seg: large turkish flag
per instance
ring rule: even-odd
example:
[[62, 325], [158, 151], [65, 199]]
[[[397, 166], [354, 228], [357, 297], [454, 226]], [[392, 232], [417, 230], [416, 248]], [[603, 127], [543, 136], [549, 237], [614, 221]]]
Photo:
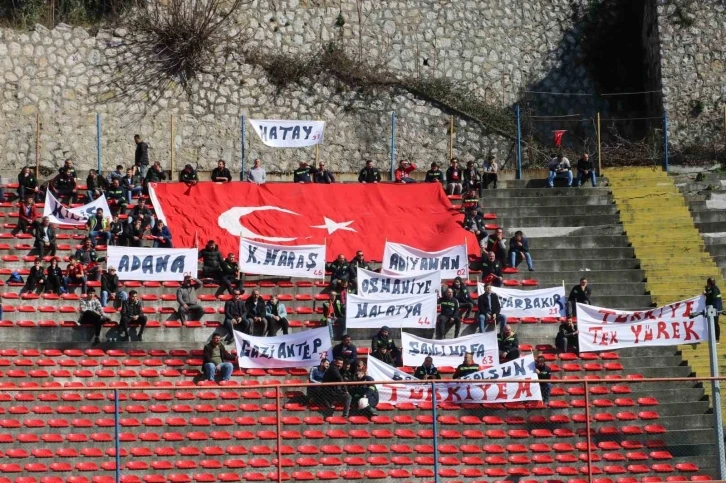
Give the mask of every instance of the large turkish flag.
[[405, 184], [314, 184], [268, 183], [261, 185], [245, 182], [217, 183], [203, 182], [191, 187], [182, 183], [163, 183], [152, 185], [152, 200], [160, 216], [166, 219], [172, 233], [174, 247], [193, 247], [197, 235], [200, 248], [210, 239], [218, 243], [223, 254], [238, 253], [240, 236], [274, 244], [293, 245], [327, 244], [326, 257], [330, 262], [341, 253], [349, 260], [357, 250], [363, 250], [367, 260], [381, 261], [385, 240], [404, 244], [426, 251], [435, 251], [468, 242], [468, 253], [479, 253], [475, 236], [462, 228], [463, 215], [452, 206], [439, 183]]

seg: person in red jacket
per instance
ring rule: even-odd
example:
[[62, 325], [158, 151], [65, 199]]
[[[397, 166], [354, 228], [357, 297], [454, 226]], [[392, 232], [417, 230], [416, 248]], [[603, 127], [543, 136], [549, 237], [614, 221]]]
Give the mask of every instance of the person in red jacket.
[[32, 197], [28, 197], [20, 204], [18, 214], [18, 219], [16, 227], [12, 230], [11, 234], [14, 236], [21, 232], [25, 234], [29, 232], [33, 227], [33, 224], [38, 215]]
[[418, 167], [416, 165], [407, 160], [402, 160], [397, 168], [394, 173], [395, 177], [395, 182], [404, 184], [411, 183], [416, 183], [415, 179], [412, 178], [408, 175]]

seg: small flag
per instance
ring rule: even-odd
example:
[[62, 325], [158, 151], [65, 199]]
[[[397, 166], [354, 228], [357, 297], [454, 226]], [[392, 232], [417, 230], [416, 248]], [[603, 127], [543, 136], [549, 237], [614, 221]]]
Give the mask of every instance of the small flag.
[[563, 135], [568, 131], [565, 130], [555, 130], [554, 133], [554, 143], [556, 147], [560, 147], [562, 142]]

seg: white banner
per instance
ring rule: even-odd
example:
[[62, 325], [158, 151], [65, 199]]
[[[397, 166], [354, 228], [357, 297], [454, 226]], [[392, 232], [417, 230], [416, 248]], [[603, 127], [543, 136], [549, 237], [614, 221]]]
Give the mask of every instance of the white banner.
[[321, 359], [326, 358], [332, 346], [328, 327], [323, 327], [274, 337], [261, 337], [251, 336], [238, 331], [234, 331], [237, 354], [240, 368], [261, 368], [314, 367], [320, 364]]
[[105, 195], [103, 195], [89, 203], [79, 207], [73, 208], [68, 208], [64, 205], [52, 195], [50, 189], [47, 189], [46, 194], [43, 212], [43, 216], [48, 216], [51, 223], [68, 225], [81, 226], [85, 225], [90, 217], [95, 216], [98, 207], [103, 210], [104, 218], [112, 216]]
[[385, 325], [393, 327], [431, 329], [435, 328], [437, 307], [437, 298], [435, 294], [431, 295], [410, 296], [380, 300], [372, 300], [352, 294], [347, 294], [346, 323], [346, 328], [361, 328], [378, 329]]
[[383, 255], [382, 272], [387, 274], [418, 275], [436, 271], [440, 272], [442, 279], [453, 279], [457, 277], [468, 278], [468, 260], [466, 244], [454, 246], [435, 252], [425, 252], [412, 247], [396, 243], [386, 242]]
[[499, 354], [497, 336], [495, 331], [482, 332], [454, 339], [436, 340], [425, 339], [405, 332], [401, 333], [401, 342], [403, 354], [403, 365], [417, 367], [423, 364], [426, 357], [432, 357], [434, 365], [440, 367], [448, 366], [455, 367], [462, 363], [465, 353], [469, 352], [473, 354], [474, 362], [481, 366], [495, 366], [499, 364]]
[[429, 294], [435, 296], [437, 290], [441, 290], [441, 274], [438, 272], [433, 272], [412, 276], [403, 276], [382, 274], [359, 268], [357, 270], [357, 294], [362, 297], [371, 300], [394, 298], [410, 295], [412, 296]]
[[289, 246], [275, 245], [257, 242], [241, 237], [240, 242], [240, 269], [243, 273], [270, 275], [285, 277], [294, 277], [324, 279], [325, 275], [325, 245], [309, 245]]
[[708, 341], [707, 318], [701, 315], [690, 319], [689, 314], [703, 312], [705, 308], [705, 297], [699, 296], [661, 307], [643, 311], [631, 311], [613, 310], [577, 303], [577, 319], [579, 350], [587, 352], [596, 351], [606, 351], [623, 348], [657, 346], [671, 346], [683, 344], [693, 344]]
[[323, 143], [325, 121], [272, 120], [256, 120], [250, 119], [250, 124], [265, 146], [280, 148], [305, 147]]
[[152, 281], [183, 281], [185, 273], [190, 272], [193, 277], [197, 277], [198, 263], [198, 253], [196, 249], [144, 248], [113, 246], [107, 246], [107, 267], [116, 267], [119, 280]]
[[[564, 317], [566, 314], [566, 302], [564, 287], [560, 286], [550, 288], [530, 290], [522, 290], [492, 287], [492, 292], [499, 296], [502, 315], [509, 317]], [[477, 288], [479, 296], [483, 294], [485, 289], [485, 285], [481, 283], [477, 283]]]

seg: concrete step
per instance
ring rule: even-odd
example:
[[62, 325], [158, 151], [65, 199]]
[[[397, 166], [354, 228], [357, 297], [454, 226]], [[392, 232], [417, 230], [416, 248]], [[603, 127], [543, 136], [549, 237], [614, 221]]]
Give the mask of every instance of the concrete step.
[[703, 233], [721, 233], [726, 232], [726, 222], [722, 221], [716, 221], [714, 222], [697, 222], [695, 225], [698, 230]]
[[630, 247], [630, 243], [625, 235], [596, 236], [598, 235], [582, 235], [580, 236], [566, 236], [550, 238], [551, 237], [529, 237], [530, 247], [547, 247], [555, 253], [560, 250], [601, 248], [605, 249]]
[[522, 216], [502, 217], [502, 220], [506, 221], [506, 225], [510, 227], [517, 227], [524, 230], [528, 227], [579, 227], [594, 226], [606, 224], [616, 224], [620, 221], [617, 214], [589, 215], [579, 215], [562, 214], [559, 216], [550, 216], [546, 211], [542, 214], [548, 216]]
[[[596, 257], [580, 259], [572, 254], [575, 250], [565, 253], [554, 253], [561, 255], [561, 258], [555, 259], [543, 259], [535, 256], [534, 252], [532, 252], [536, 271], [534, 275], [537, 279], [539, 272], [558, 271], [575, 272], [589, 269], [590, 271], [611, 270], [620, 270], [624, 271], [638, 269], [640, 264], [634, 257], [606, 259]], [[587, 255], [587, 252], [582, 255]]]
[[[622, 237], [617, 237], [619, 242], [625, 243], [625, 245], [608, 247], [581, 247], [576, 248], [572, 247], [564, 248], [549, 247], [547, 245], [560, 244], [556, 239], [551, 239], [549, 243], [543, 238], [538, 239], [537, 245], [543, 248], [530, 248], [530, 253], [534, 260], [540, 263], [545, 260], [560, 260], [564, 262], [575, 262], [589, 260], [594, 260], [603, 262], [607, 264], [625, 260], [636, 263], [634, 248], [627, 246], [627, 237]], [[586, 245], [590, 242], [581, 242], [571, 244], [575, 245]], [[533, 245], [530, 238], [531, 246]]]
[[[534, 178], [530, 177], [522, 180], [512, 179], [507, 180], [500, 184], [500, 189], [505, 188], [509, 189], [516, 188], [527, 188], [531, 189], [535, 188], [544, 189], [548, 189], [547, 181], [544, 177], [540, 178]], [[604, 176], [603, 178], [598, 178], [598, 184], [607, 185], [608, 181]], [[582, 188], [582, 191], [586, 191], [593, 190], [589, 182]], [[578, 172], [574, 171], [573, 174], [576, 178]], [[563, 180], [557, 180], [561, 182]]]
[[[581, 206], [609, 206], [613, 204], [612, 197], [606, 192], [598, 192], [594, 194], [581, 195], [577, 193], [567, 196], [563, 195], [553, 196], [543, 196], [537, 197], [536, 203], [536, 207], [548, 208], [552, 207]], [[509, 209], [521, 207], [533, 207], [533, 201], [531, 196], [515, 197], [505, 197], [489, 196], [485, 192], [480, 202], [483, 207], [485, 212], [493, 212], [496, 214], [502, 209]]]
[[726, 210], [708, 210], [704, 211], [692, 211], [691, 213], [693, 218], [697, 225], [704, 223], [714, 223], [723, 222], [726, 226]]
[[524, 197], [531, 198], [551, 197], [574, 198], [583, 198], [587, 196], [607, 196], [609, 192], [608, 188], [603, 188], [599, 187], [595, 189], [589, 188], [585, 189], [581, 189], [562, 187], [549, 188], [543, 187], [539, 188], [500, 188], [496, 190], [483, 190], [482, 194], [480, 198], [484, 206], [486, 206], [486, 200], [494, 198], [520, 198]]
[[[495, 213], [499, 218], [509, 220], [515, 217], [521, 217], [544, 216], [549, 218], [554, 217], [604, 216], [608, 215], [612, 216], [617, 215], [617, 209], [613, 204], [593, 205], [555, 206], [543, 207], [538, 202], [537, 206], [515, 206], [508, 208], [497, 207]], [[602, 225], [602, 222], [597, 223]]]

